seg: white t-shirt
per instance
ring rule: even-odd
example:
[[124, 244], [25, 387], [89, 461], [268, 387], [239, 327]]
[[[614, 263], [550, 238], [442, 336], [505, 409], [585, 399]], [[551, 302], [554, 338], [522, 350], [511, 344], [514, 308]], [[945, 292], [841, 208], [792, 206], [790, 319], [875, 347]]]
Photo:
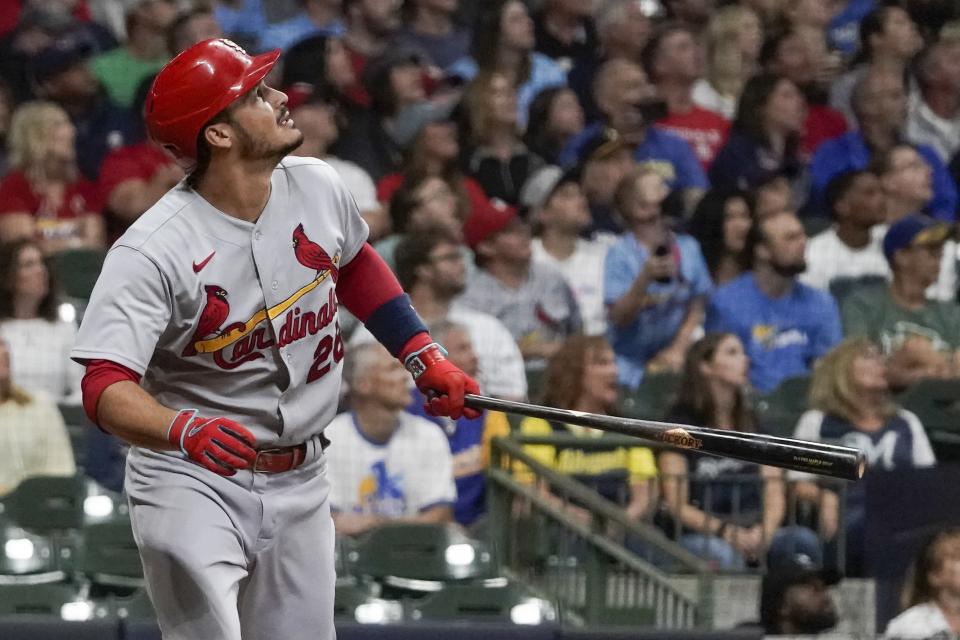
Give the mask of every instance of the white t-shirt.
[[928, 602], [911, 607], [897, 616], [888, 624], [884, 637], [888, 640], [944, 640], [957, 637], [954, 633], [939, 607], [934, 602]]
[[361, 167], [355, 163], [333, 156], [329, 156], [324, 159], [337, 173], [354, 199], [359, 211], [363, 212], [381, 208], [376, 196], [376, 187], [370, 175]]
[[735, 117], [737, 108], [737, 99], [727, 97], [722, 95], [705, 79], [700, 79], [695, 82], [692, 89], [692, 99], [695, 104], [700, 107], [720, 114], [726, 119], [731, 120]]
[[[471, 345], [478, 360], [479, 371], [477, 377], [482, 393], [499, 398], [524, 400], [527, 395], [528, 388], [523, 358], [516, 342], [503, 323], [491, 315], [453, 304], [446, 319], [454, 323], [462, 325], [469, 334]], [[347, 346], [351, 347], [375, 341], [374, 337], [363, 325], [359, 325], [349, 339]]]
[[12, 380], [15, 385], [28, 391], [42, 391], [57, 402], [79, 404], [81, 395], [80, 383], [85, 369], [70, 359], [70, 353], [76, 339], [77, 329], [73, 323], [57, 320], [52, 322], [37, 318], [33, 319], [11, 319], [0, 322], [0, 336], [9, 344]]
[[536, 262], [550, 266], [560, 271], [574, 295], [580, 311], [584, 333], [588, 335], [602, 335], [606, 329], [606, 311], [603, 301], [603, 284], [604, 262], [609, 244], [596, 240], [577, 239], [574, 252], [563, 261], [557, 259], [546, 251], [540, 238], [533, 238], [532, 243], [532, 259]]
[[334, 418], [325, 431], [332, 444], [327, 451], [328, 463], [327, 475], [331, 485], [330, 505], [334, 511], [357, 513], [374, 513], [393, 518], [412, 516], [438, 505], [453, 505], [457, 496], [448, 441], [439, 426], [423, 418], [400, 412], [396, 430], [386, 443], [380, 444], [368, 439], [359, 429], [352, 413], [343, 413]]
[[870, 241], [864, 248], [853, 249], [839, 239], [836, 229], [832, 227], [810, 238], [806, 246], [806, 255], [807, 269], [799, 278], [802, 283], [829, 292], [830, 282], [840, 278], [860, 278], [866, 276], [877, 275], [890, 279], [890, 270], [882, 249], [882, 244], [886, 229], [886, 225], [875, 225], [870, 231]]

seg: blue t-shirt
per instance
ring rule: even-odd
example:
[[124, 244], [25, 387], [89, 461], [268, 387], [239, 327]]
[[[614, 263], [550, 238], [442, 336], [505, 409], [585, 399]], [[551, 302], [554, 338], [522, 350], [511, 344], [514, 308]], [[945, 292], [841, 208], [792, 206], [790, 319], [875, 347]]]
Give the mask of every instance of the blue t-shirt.
[[[635, 149], [634, 158], [640, 165], [654, 169], [666, 180], [671, 189], [697, 188], [706, 189], [709, 185], [706, 175], [693, 150], [686, 141], [674, 134], [653, 126], [647, 129], [644, 141]], [[602, 131], [603, 123], [597, 122], [590, 125], [569, 141], [561, 152], [558, 161], [563, 167], [571, 167], [579, 163], [582, 150], [588, 142]]]
[[316, 25], [307, 15], [302, 13], [282, 22], [270, 24], [263, 30], [259, 44], [259, 50], [266, 51], [278, 48], [284, 50], [288, 49], [302, 40], [315, 35], [323, 35], [340, 37], [346, 32], [345, 26], [339, 20], [335, 20], [321, 27]]
[[827, 32], [828, 44], [831, 49], [838, 51], [848, 58], [856, 54], [859, 48], [859, 31], [861, 20], [877, 6], [875, 0], [848, 0], [846, 6], [834, 16], [828, 26]]
[[[872, 155], [860, 131], [853, 131], [824, 142], [817, 148], [811, 160], [810, 169], [812, 184], [811, 199], [818, 205], [823, 206], [824, 191], [832, 178], [846, 171], [863, 169], [867, 167]], [[916, 146], [918, 152], [928, 163], [932, 170], [933, 198], [926, 208], [933, 217], [947, 221], [955, 221], [958, 202], [957, 187], [949, 171], [943, 163], [938, 154], [932, 147], [920, 144]]]
[[412, 414], [429, 420], [441, 427], [449, 442], [453, 463], [454, 476], [457, 492], [457, 497], [454, 507], [454, 518], [461, 525], [468, 526], [473, 523], [486, 512], [486, 483], [485, 470], [481, 467], [483, 441], [486, 412], [475, 418], [462, 417], [454, 421], [448, 418], [434, 416], [427, 413], [423, 407], [425, 401], [424, 396], [415, 388], [411, 394], [413, 399], [406, 411]]
[[843, 338], [838, 308], [832, 297], [827, 293], [796, 282], [788, 293], [779, 299], [771, 299], [758, 288], [752, 272], [748, 272], [716, 290], [707, 307], [705, 328], [708, 333], [717, 332], [733, 333], [741, 339], [751, 362], [750, 375], [751, 382], [758, 391], [767, 392], [776, 388], [785, 378], [807, 375], [813, 362], [827, 352]]
[[[611, 323], [608, 331], [612, 346], [616, 354], [620, 383], [633, 389], [641, 383], [646, 362], [671, 342], [682, 323], [693, 299], [709, 296], [713, 287], [709, 272], [697, 241], [688, 235], [676, 235], [674, 247], [674, 257], [679, 263], [679, 276], [667, 284], [653, 282], [646, 291], [657, 298], [657, 304], [641, 310], [630, 324], [618, 327]], [[605, 259], [603, 296], [605, 304], [610, 305], [627, 293], [648, 259], [649, 251], [629, 232], [622, 235], [617, 243], [610, 248]]]
[[[531, 64], [529, 76], [525, 82], [517, 89], [518, 125], [522, 128], [526, 127], [530, 105], [535, 97], [542, 91], [549, 88], [567, 85], [567, 72], [552, 59], [534, 51], [531, 55]], [[478, 67], [472, 57], [465, 56], [445, 69], [448, 75], [459, 77], [468, 82], [473, 80], [478, 73]]]

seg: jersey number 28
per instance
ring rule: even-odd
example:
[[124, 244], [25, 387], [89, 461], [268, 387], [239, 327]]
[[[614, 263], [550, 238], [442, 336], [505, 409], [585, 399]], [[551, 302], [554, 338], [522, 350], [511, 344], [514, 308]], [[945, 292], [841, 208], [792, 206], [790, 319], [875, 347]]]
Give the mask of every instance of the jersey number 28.
[[320, 340], [314, 353], [314, 361], [308, 373], [306, 381], [308, 383], [312, 382], [326, 375], [331, 370], [331, 354], [333, 363], [338, 363], [343, 359], [344, 353], [344, 347], [340, 329], [339, 322], [336, 322], [334, 336], [326, 335]]

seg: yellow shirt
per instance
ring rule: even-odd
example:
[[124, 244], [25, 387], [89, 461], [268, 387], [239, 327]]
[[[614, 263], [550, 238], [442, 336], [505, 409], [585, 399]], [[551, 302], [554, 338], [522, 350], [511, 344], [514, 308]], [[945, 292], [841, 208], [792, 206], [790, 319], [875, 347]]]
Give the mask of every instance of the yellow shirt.
[[70, 439], [61, 415], [56, 405], [46, 396], [34, 392], [26, 403], [20, 404], [11, 398], [0, 404], [0, 495], [10, 492], [24, 479], [31, 476], [73, 476], [76, 471]]
[[[657, 469], [654, 455], [651, 449], [644, 447], [620, 447], [608, 449], [588, 450], [570, 447], [557, 450], [556, 446], [541, 444], [524, 445], [524, 450], [537, 461], [565, 475], [596, 476], [621, 472], [626, 475], [631, 485], [657, 477]], [[519, 424], [519, 432], [524, 435], [539, 436], [550, 436], [556, 433], [550, 423], [542, 419], [526, 417]], [[575, 425], [564, 425], [571, 434], [581, 438], [597, 438], [603, 435], [603, 431]], [[533, 481], [528, 469], [517, 469], [517, 478], [525, 482]]]

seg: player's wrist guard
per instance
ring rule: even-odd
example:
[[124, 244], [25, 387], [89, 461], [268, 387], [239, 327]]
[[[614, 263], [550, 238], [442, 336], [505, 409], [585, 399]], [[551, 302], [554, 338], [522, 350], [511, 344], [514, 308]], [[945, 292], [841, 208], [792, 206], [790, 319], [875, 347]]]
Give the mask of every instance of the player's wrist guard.
[[410, 354], [406, 358], [404, 362], [405, 367], [416, 381], [430, 366], [442, 361], [446, 361], [447, 352], [439, 343], [432, 342]]

